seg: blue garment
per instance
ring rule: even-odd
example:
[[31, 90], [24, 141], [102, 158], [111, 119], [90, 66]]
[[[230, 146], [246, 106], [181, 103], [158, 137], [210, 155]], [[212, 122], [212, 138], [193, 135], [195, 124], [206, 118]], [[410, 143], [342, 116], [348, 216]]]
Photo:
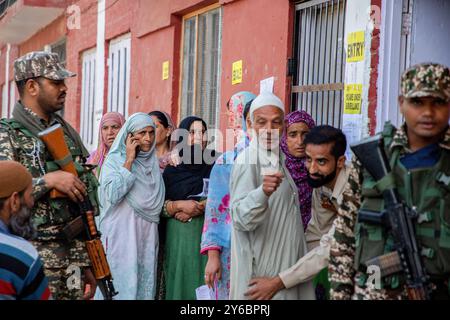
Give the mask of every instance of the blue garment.
[[441, 153], [441, 149], [439, 144], [431, 144], [416, 151], [405, 155], [400, 159], [401, 163], [405, 166], [406, 169], [410, 170], [420, 168], [425, 168], [434, 166], [439, 160]]
[[52, 297], [48, 286], [48, 281], [44, 273], [43, 266], [36, 249], [28, 242], [22, 238], [12, 235], [5, 224], [0, 219], [0, 300], [46, 300]]
[[[229, 187], [232, 168], [235, 160], [241, 151], [248, 147], [249, 143], [249, 138], [244, 134], [241, 140], [232, 150], [225, 153], [217, 159], [210, 176], [207, 204], [205, 210], [205, 218], [202, 236], [201, 247], [201, 253], [206, 255], [208, 250], [219, 250], [222, 270], [221, 274], [222, 279], [217, 282], [218, 296], [219, 300], [229, 300], [229, 294], [230, 265], [231, 245], [231, 230], [232, 226], [229, 208], [230, 192]], [[257, 96], [247, 92], [239, 92], [230, 99], [229, 110], [242, 117], [242, 115], [246, 104]], [[245, 119], [242, 119], [242, 127], [245, 134], [247, 130]]]

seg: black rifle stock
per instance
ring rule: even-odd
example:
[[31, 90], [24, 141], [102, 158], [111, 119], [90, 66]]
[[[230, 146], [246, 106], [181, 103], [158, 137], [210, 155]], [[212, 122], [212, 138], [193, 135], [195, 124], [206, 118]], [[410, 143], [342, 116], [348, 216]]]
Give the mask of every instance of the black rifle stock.
[[[374, 264], [380, 266], [384, 271], [384, 276], [402, 270], [406, 276], [406, 282], [409, 299], [414, 300], [424, 300], [429, 299], [429, 292], [426, 273], [422, 263], [415, 235], [414, 222], [417, 216], [416, 212], [408, 208], [400, 199], [397, 191], [394, 185], [387, 183], [388, 187], [382, 192], [385, 205], [384, 212], [376, 212], [365, 210], [361, 210], [358, 214], [358, 221], [363, 222], [385, 225], [392, 236], [393, 236], [396, 252], [377, 257], [366, 262], [366, 265]], [[391, 174], [391, 169], [385, 152], [383, 139], [379, 134], [366, 140], [352, 145], [351, 148], [354, 153], [362, 165], [377, 182], [383, 179], [389, 178]]]

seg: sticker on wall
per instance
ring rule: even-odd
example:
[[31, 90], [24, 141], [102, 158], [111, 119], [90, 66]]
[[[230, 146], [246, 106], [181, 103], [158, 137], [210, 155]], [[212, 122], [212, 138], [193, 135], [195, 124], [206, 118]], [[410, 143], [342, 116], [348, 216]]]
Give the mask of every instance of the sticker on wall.
[[356, 31], [358, 32], [353, 32], [348, 34], [348, 39], [347, 58], [347, 62], [355, 62], [362, 61], [364, 60], [365, 40], [365, 32], [363, 31]]
[[232, 65], [232, 85], [242, 83], [242, 78], [243, 74], [242, 69], [242, 60], [238, 60], [240, 61], [235, 61]]
[[361, 84], [346, 84], [344, 90], [344, 114], [361, 114], [361, 110], [362, 96], [363, 85]]
[[162, 65], [162, 80], [165, 80], [169, 79], [169, 61], [164, 61]]

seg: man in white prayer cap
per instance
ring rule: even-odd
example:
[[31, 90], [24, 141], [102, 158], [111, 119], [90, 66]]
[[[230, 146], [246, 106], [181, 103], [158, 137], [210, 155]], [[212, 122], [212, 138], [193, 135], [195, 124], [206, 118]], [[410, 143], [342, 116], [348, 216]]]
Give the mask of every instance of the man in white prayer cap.
[[250, 109], [250, 118], [252, 130], [252, 139], [250, 145], [237, 158], [232, 170], [230, 186], [231, 195], [230, 204], [233, 227], [232, 234], [230, 289], [230, 299], [288, 299], [292, 300], [307, 299], [315, 299], [314, 291], [312, 283], [308, 282], [286, 289], [281, 281], [277, 290], [264, 296], [254, 296], [251, 289], [260, 286], [259, 278], [273, 277], [295, 264], [307, 251], [304, 230], [299, 212], [298, 192], [296, 186], [284, 164], [285, 160], [279, 144], [284, 125], [284, 104], [278, 97], [271, 93], [262, 93], [252, 103]]

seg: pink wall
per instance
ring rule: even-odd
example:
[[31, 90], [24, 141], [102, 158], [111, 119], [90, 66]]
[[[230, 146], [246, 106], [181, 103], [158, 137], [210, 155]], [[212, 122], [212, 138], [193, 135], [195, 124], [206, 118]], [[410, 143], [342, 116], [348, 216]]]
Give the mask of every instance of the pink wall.
[[[159, 109], [169, 112], [176, 120], [179, 113], [181, 24], [182, 16], [218, 1], [211, 0], [137, 0], [133, 1], [119, 0], [106, 0], [106, 32], [105, 55], [108, 56], [109, 41], [131, 31], [132, 46], [130, 95], [129, 113]], [[221, 91], [220, 102], [221, 114], [220, 128], [226, 128], [225, 106], [230, 96], [243, 89], [259, 93], [259, 81], [270, 76], [275, 76], [274, 92], [289, 103], [290, 79], [286, 77], [286, 62], [292, 51], [292, 3], [288, 0], [220, 0], [223, 9], [222, 30]], [[80, 0], [75, 3], [81, 7], [81, 30], [68, 30], [65, 23], [66, 19], [63, 15], [20, 46], [21, 53], [42, 48], [46, 44], [53, 43], [65, 35], [67, 40], [67, 69], [78, 73], [78, 77], [67, 80], [68, 90], [65, 116], [78, 130], [80, 125], [81, 79], [81, 59], [83, 52], [96, 46], [97, 15], [97, 0]], [[243, 59], [243, 83], [233, 86], [231, 82], [232, 62]], [[162, 80], [162, 64], [165, 61], [169, 61], [169, 80]], [[105, 74], [105, 110], [107, 98], [107, 74]], [[12, 61], [17, 57], [16, 53], [11, 56]], [[0, 64], [0, 76], [2, 71], [2, 64]]]
[[[236, 92], [244, 90], [258, 94], [260, 80], [273, 76], [275, 77], [274, 91], [284, 102], [291, 92], [286, 89], [286, 72], [287, 58], [292, 50], [289, 45], [291, 36], [289, 24], [291, 5], [289, 1], [281, 0], [246, 0], [233, 2], [223, 6], [222, 54], [221, 105], [221, 128], [226, 128], [226, 102]], [[243, 83], [232, 86], [232, 62], [243, 59]]]

